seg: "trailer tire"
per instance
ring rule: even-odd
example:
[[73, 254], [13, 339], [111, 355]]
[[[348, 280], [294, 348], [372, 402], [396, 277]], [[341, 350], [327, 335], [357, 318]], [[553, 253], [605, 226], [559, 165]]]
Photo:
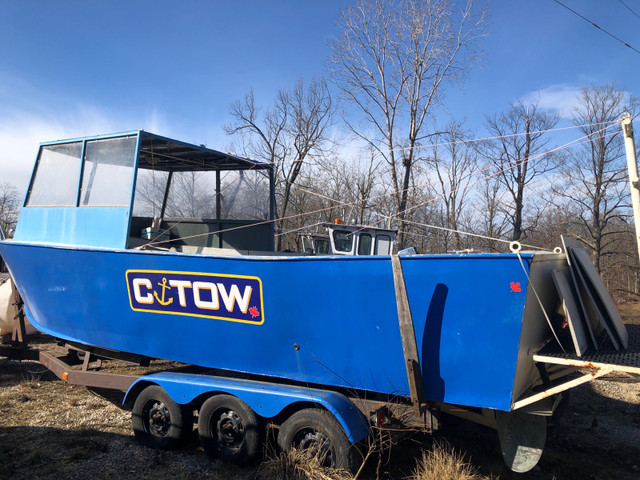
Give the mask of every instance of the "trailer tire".
[[245, 402], [234, 396], [225, 394], [218, 394], [207, 399], [202, 406], [199, 413], [198, 430], [201, 442], [205, 451], [211, 458], [226, 460], [241, 466], [251, 463], [259, 453], [260, 433], [257, 417], [253, 411]]
[[277, 439], [278, 446], [282, 451], [286, 452], [292, 449], [303, 450], [310, 450], [312, 454], [319, 455], [324, 466], [343, 469], [353, 472], [355, 468], [354, 447], [350, 442], [340, 424], [330, 412], [317, 408], [309, 408], [300, 410], [292, 415], [281, 425]]
[[186, 406], [178, 404], [171, 399], [164, 389], [156, 385], [151, 385], [142, 390], [136, 399], [132, 411], [132, 423], [135, 436], [138, 441], [144, 445], [157, 449], [166, 450], [173, 450], [182, 446], [193, 430], [193, 413]]

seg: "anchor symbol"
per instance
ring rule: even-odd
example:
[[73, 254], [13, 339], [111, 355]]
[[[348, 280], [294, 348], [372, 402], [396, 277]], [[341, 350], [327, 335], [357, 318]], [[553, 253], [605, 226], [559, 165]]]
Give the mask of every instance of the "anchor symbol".
[[167, 281], [166, 277], [163, 277], [163, 279], [162, 283], [158, 283], [158, 285], [162, 287], [162, 299], [159, 298], [156, 291], [153, 292], [155, 298], [161, 305], [165, 306], [170, 304], [173, 302], [173, 298], [168, 299], [170, 300], [165, 300], [165, 290], [167, 289], [171, 289], [171, 286], [166, 285]]

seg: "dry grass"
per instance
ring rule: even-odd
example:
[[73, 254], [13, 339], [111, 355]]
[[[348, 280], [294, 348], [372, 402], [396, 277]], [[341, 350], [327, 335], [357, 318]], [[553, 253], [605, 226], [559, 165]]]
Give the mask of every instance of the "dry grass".
[[[354, 476], [344, 470], [324, 468], [319, 458], [306, 452], [293, 450], [287, 453], [272, 454], [256, 469], [255, 480], [354, 480]], [[456, 451], [452, 447], [446, 444], [434, 444], [432, 450], [422, 452], [422, 456], [418, 460], [413, 472], [406, 480], [498, 480], [497, 477], [480, 475], [473, 466], [466, 461], [466, 456]]]
[[620, 303], [616, 304], [617, 309], [623, 319], [625, 323], [634, 324], [640, 324], [640, 302], [636, 301], [629, 301], [631, 302]]
[[438, 444], [436, 443], [430, 451], [423, 451], [422, 456], [418, 461], [411, 476], [406, 480], [490, 480], [495, 477], [487, 477], [479, 474], [473, 466], [466, 461], [466, 455], [456, 451], [447, 444]]
[[252, 470], [238, 468], [228, 463], [211, 461], [198, 445], [196, 438], [184, 451], [171, 452], [157, 451], [141, 446], [133, 437], [129, 411], [121, 407], [119, 398], [111, 398], [108, 392], [93, 391], [84, 387], [68, 385], [58, 380], [37, 362], [15, 362], [0, 358], [0, 480], [66, 479], [70, 480], [90, 478], [101, 480], [160, 480], [182, 478], [193, 480], [248, 480]]
[[324, 467], [321, 460], [318, 455], [313, 455], [306, 451], [300, 451], [293, 449], [291, 451], [278, 454], [270, 454], [259, 466], [256, 471], [255, 480], [351, 480], [353, 477], [346, 470]]

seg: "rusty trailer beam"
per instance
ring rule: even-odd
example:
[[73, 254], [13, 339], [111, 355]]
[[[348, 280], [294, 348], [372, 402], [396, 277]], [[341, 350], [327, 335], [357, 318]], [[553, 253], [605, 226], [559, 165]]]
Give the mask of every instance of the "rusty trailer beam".
[[48, 351], [39, 351], [39, 362], [55, 374], [60, 379], [70, 384], [84, 386], [120, 390], [126, 392], [133, 382], [140, 376], [116, 374], [93, 371], [83, 371], [73, 370], [69, 364], [64, 361], [66, 354], [59, 354]]
[[96, 347], [68, 341], [60, 343], [80, 352], [86, 352], [87, 356], [92, 355], [108, 359], [122, 360], [128, 362], [137, 364], [146, 367], [150, 365], [152, 358], [146, 356], [135, 354]]

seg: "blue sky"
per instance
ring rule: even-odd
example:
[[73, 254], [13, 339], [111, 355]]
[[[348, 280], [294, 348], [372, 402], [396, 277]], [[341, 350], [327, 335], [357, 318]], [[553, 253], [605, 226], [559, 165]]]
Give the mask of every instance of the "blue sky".
[[[39, 142], [79, 136], [142, 129], [223, 150], [233, 142], [221, 129], [229, 120], [229, 105], [253, 88], [260, 105], [269, 106], [278, 88], [290, 88], [298, 78], [324, 75], [330, 40], [338, 33], [335, 24], [339, 12], [350, 1], [272, 0], [203, 1], [135, 0], [88, 1], [0, 0], [0, 182], [9, 181], [21, 190], [25, 189]], [[465, 120], [481, 136], [484, 115], [503, 111], [518, 98], [537, 98], [545, 108], [569, 107], [580, 87], [614, 82], [640, 97], [640, 56], [551, 0], [489, 0], [488, 36], [481, 41], [485, 53], [461, 88], [450, 88], [442, 115]], [[640, 20], [617, 0], [563, 0], [561, 1], [640, 51]], [[640, 0], [624, 0], [639, 15]]]

